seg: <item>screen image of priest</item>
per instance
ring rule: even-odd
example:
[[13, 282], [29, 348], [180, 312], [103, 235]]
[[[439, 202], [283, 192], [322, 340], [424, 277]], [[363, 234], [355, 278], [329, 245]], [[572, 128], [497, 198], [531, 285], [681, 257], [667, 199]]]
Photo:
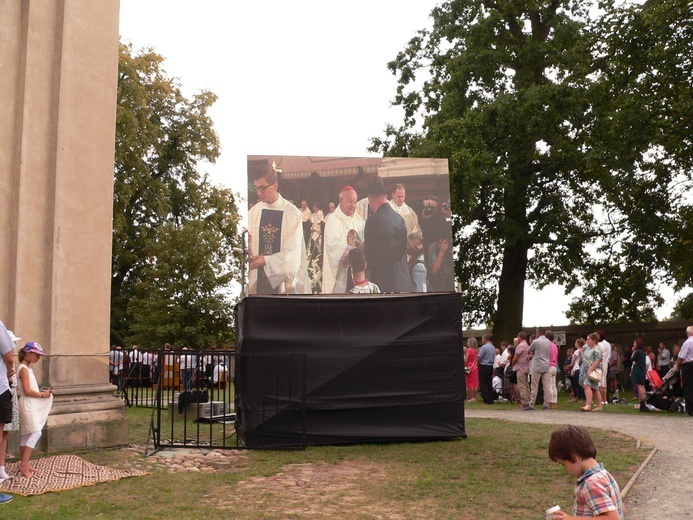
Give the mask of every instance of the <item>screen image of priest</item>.
[[459, 295], [447, 293], [413, 294], [403, 295], [258, 296], [246, 298], [236, 306], [237, 339], [236, 390], [237, 432], [241, 443], [248, 447], [308, 445], [466, 437], [464, 426], [464, 374], [461, 344], [461, 301]]
[[[249, 280], [247, 294], [309, 294], [446, 292], [454, 290], [454, 274], [452, 224], [447, 160], [437, 159], [385, 158], [336, 158], [277, 156], [250, 156], [248, 161], [249, 199]], [[353, 247], [364, 251], [366, 263], [365, 275], [356, 282], [347, 255]]]

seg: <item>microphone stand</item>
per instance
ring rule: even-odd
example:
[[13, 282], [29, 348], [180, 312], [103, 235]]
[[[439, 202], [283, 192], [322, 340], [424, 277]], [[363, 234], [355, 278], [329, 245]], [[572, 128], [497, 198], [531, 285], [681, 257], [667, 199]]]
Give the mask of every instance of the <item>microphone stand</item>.
[[246, 284], [246, 269], [248, 250], [247, 242], [248, 230], [244, 229], [240, 234], [241, 246], [240, 248], [234, 247], [233, 252], [240, 254], [241, 264], [241, 299], [245, 296]]

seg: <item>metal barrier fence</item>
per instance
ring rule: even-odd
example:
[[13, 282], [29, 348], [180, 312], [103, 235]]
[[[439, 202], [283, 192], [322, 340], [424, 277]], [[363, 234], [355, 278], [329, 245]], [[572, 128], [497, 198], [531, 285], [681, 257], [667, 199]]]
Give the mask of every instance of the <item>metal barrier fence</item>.
[[115, 395], [123, 399], [126, 406], [153, 408], [158, 404], [157, 397], [158, 388], [163, 390], [162, 398], [164, 407], [172, 402], [178, 402], [177, 396], [181, 391], [204, 390], [229, 390], [230, 397], [223, 393], [218, 397], [224, 397], [223, 401], [233, 403], [233, 376], [235, 365], [235, 352], [230, 350], [191, 351], [156, 350], [126, 351], [111, 351], [111, 361], [119, 365], [116, 371], [111, 370], [111, 382], [117, 387]]
[[[294, 395], [289, 396], [289, 405], [294, 412], [292, 421], [301, 421], [290, 426], [303, 432], [303, 441], [292, 447], [305, 447], [305, 356], [276, 356], [239, 354], [229, 350], [194, 351], [190, 350], [128, 352], [129, 362], [120, 364], [118, 354], [111, 353], [111, 360], [121, 369], [111, 372], [111, 382], [117, 386], [116, 395], [125, 401], [126, 406], [151, 408], [152, 412], [146, 456], [162, 448], [219, 448], [238, 449], [247, 447], [237, 434], [236, 400], [234, 377], [236, 362], [253, 368], [252, 376], [262, 391], [253, 396], [252, 415], [262, 421], [287, 405], [285, 395], [280, 395], [277, 378], [293, 380], [292, 387], [298, 388]], [[279, 443], [273, 445], [271, 439], [281, 437], [281, 430], [286, 424], [278, 423], [262, 434], [270, 441], [263, 443], [263, 448], [282, 447]], [[154, 450], [149, 452], [149, 440], [153, 441]], [[268, 367], [259, 370], [254, 367]]]

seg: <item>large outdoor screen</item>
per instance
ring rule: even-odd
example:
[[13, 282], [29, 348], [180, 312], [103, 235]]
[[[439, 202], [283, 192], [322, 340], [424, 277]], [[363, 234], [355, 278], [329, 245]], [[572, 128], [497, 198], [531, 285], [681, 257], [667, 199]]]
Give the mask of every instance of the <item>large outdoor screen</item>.
[[268, 155], [264, 156], [248, 156], [248, 294], [311, 294], [445, 292], [454, 291], [453, 250], [448, 163], [446, 159], [414, 158], [364, 158]]

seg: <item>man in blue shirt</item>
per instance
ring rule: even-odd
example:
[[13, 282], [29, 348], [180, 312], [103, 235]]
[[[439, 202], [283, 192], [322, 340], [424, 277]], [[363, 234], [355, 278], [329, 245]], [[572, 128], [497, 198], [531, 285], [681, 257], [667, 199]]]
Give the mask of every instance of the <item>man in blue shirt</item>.
[[488, 333], [482, 336], [482, 346], [479, 351], [477, 360], [478, 364], [479, 383], [482, 399], [485, 404], [494, 404], [494, 394], [492, 386], [493, 372], [493, 365], [495, 357], [495, 346], [490, 342], [491, 337]]

